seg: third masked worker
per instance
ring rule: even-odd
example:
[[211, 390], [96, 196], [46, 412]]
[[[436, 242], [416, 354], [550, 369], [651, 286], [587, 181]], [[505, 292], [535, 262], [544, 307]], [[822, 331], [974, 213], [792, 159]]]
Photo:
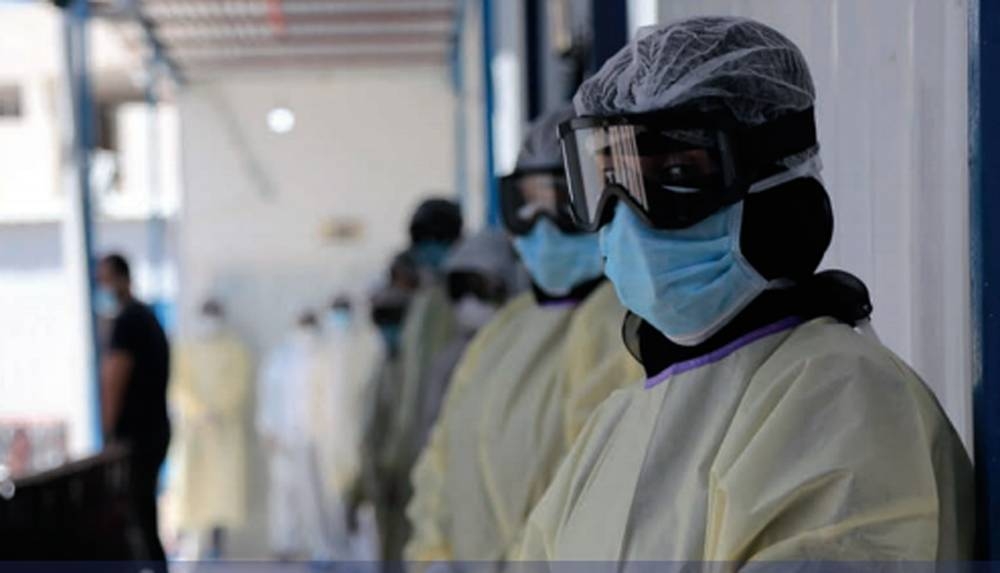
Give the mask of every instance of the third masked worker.
[[579, 117], [560, 126], [575, 218], [585, 228], [599, 230], [607, 274], [631, 314], [625, 325], [626, 341], [645, 366], [647, 378], [612, 396], [595, 412], [529, 521], [519, 558], [528, 561], [722, 562], [727, 569], [772, 570], [756, 561], [780, 561], [799, 567], [805, 561], [898, 562], [970, 559], [973, 521], [971, 466], [963, 445], [929, 389], [899, 357], [856, 328], [872, 311], [864, 285], [844, 272], [815, 273], [831, 239], [833, 216], [822, 180], [814, 117], [815, 89], [804, 57], [793, 43], [771, 27], [743, 18], [697, 18], [650, 29], [610, 59], [598, 73], [582, 85], [574, 99]]
[[458, 243], [443, 265], [449, 297], [454, 308], [455, 336], [432, 361], [422, 400], [423, 404], [415, 436], [420, 449], [424, 447], [431, 429], [438, 417], [443, 400], [454, 370], [469, 343], [478, 331], [488, 323], [516, 288], [517, 270], [517, 259], [509, 240], [503, 231], [485, 230]]
[[565, 178], [554, 126], [573, 115], [566, 107], [546, 115], [531, 128], [522, 148], [515, 173], [504, 181], [502, 196], [504, 222], [533, 281], [533, 290], [510, 301], [472, 341], [456, 370], [437, 424], [413, 474], [415, 494], [408, 511], [416, 532], [405, 553], [408, 561], [501, 561], [518, 539], [529, 512], [540, 497], [590, 410], [626, 380], [641, 378], [641, 369], [620, 344], [620, 322], [625, 313], [603, 276], [597, 235], [579, 232], [569, 220]]

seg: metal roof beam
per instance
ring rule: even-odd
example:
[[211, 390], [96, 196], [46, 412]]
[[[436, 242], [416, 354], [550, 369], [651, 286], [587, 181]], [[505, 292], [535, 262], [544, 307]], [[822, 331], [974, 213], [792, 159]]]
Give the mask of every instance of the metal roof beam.
[[175, 43], [168, 39], [166, 43], [172, 53], [197, 50], [238, 48], [242, 49], [261, 46], [331, 46], [354, 45], [360, 46], [414, 44], [427, 43], [448, 44], [449, 38], [437, 33], [384, 34], [375, 33], [364, 35], [322, 35], [290, 38], [283, 36], [255, 35], [246, 34], [239, 36], [222, 38], [212, 37], [196, 40], [186, 40]]
[[354, 45], [303, 45], [289, 44], [238, 46], [231, 45], [220, 48], [206, 48], [180, 49], [172, 51], [175, 57], [186, 66], [199, 60], [217, 60], [268, 57], [363, 56], [376, 56], [406, 54], [446, 54], [449, 46], [447, 41], [432, 41], [391, 44], [377, 44], [360, 46]]
[[184, 81], [184, 77], [180, 69], [167, 52], [157, 33], [154, 21], [145, 14], [138, 0], [118, 0], [111, 3], [106, 2], [100, 3], [94, 13], [95, 17], [113, 20], [127, 20], [135, 22], [142, 31], [142, 38], [152, 54], [154, 62], [165, 67], [169, 76], [176, 83], [181, 85]]
[[[374, 15], [382, 15], [402, 13], [420, 15], [429, 13], [454, 10], [454, 0], [368, 1], [362, 2], [338, 0], [332, 0], [320, 2], [296, 0], [285, 0], [282, 4], [283, 14], [287, 17]], [[267, 1], [239, 0], [143, 0], [145, 13], [150, 17], [159, 21], [219, 18], [253, 18], [268, 19], [269, 9]]]
[[[335, 36], [339, 38], [378, 36], [407, 36], [417, 34], [432, 34], [442, 36], [448, 36], [452, 33], [453, 25], [449, 20], [443, 19], [439, 21], [432, 21], [408, 23], [362, 23], [352, 24], [339, 22], [331, 23], [305, 23], [288, 24], [282, 34], [282, 38], [292, 40]], [[196, 42], [205, 40], [218, 41], [248, 39], [265, 39], [274, 37], [272, 29], [264, 22], [259, 23], [251, 22], [237, 22], [230, 24], [170, 24], [157, 26], [157, 35], [164, 43], [187, 42]]]
[[234, 73], [251, 72], [274, 74], [276, 69], [282, 72], [307, 69], [312, 70], [319, 68], [338, 69], [353, 67], [366, 67], [379, 66], [392, 67], [418, 65], [444, 66], [444, 54], [397, 54], [392, 55], [323, 56], [290, 58], [282, 56], [270, 57], [252, 57], [218, 60], [206, 60], [191, 64], [185, 68], [190, 78], [194, 80], [213, 79]]

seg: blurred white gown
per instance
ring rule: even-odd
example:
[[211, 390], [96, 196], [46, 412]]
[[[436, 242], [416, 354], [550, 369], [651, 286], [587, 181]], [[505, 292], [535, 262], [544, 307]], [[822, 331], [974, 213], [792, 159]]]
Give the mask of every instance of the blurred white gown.
[[329, 560], [345, 554], [347, 549], [338, 546], [338, 540], [344, 539], [343, 535], [331, 530], [331, 524], [343, 523], [343, 519], [331, 518], [327, 508], [318, 452], [313, 431], [312, 408], [316, 370], [322, 359], [323, 343], [318, 333], [298, 330], [270, 355], [261, 371], [258, 400], [257, 429], [264, 441], [269, 444], [269, 532], [272, 552], [277, 556]]

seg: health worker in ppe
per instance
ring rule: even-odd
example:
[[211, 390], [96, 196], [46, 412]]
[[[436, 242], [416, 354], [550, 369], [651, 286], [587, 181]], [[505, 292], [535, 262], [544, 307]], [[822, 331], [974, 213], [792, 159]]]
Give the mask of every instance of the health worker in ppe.
[[323, 490], [325, 514], [329, 520], [329, 534], [339, 538], [334, 547], [352, 547], [351, 554], [334, 556], [339, 560], [357, 560], [371, 540], [365, 539], [363, 530], [356, 536], [352, 536], [348, 526], [347, 504], [360, 471], [360, 459], [363, 392], [374, 363], [377, 335], [365, 324], [355, 318], [351, 299], [345, 295], [338, 295], [327, 309], [322, 322], [322, 347], [317, 357], [313, 380], [310, 418]]
[[367, 503], [373, 506], [380, 547], [380, 554], [382, 562], [399, 562], [409, 529], [405, 516], [405, 499], [401, 499], [403, 488], [399, 482], [392, 429], [399, 403], [402, 379], [401, 342], [402, 323], [414, 294], [419, 287], [419, 268], [409, 252], [403, 252], [394, 257], [389, 268], [387, 284], [372, 294], [371, 301], [371, 320], [378, 332], [382, 343], [381, 358], [375, 365], [364, 393], [362, 411], [360, 461], [361, 474], [354, 487], [349, 514], [350, 523], [357, 524], [360, 506]]
[[872, 311], [864, 285], [844, 272], [815, 273], [832, 235], [832, 211], [822, 182], [813, 110], [816, 92], [800, 49], [776, 30], [749, 19], [700, 17], [644, 31], [580, 87], [574, 101], [580, 117], [560, 126], [575, 219], [586, 228], [599, 230], [607, 274], [631, 314], [625, 325], [626, 342], [646, 368], [647, 380], [612, 396], [594, 413], [529, 521], [518, 557], [526, 561], [722, 562], [725, 569], [754, 568], [754, 562], [852, 561], [859, 562], [963, 560], [971, 558], [973, 482], [968, 454], [930, 391], [907, 365], [873, 338], [855, 330]]
[[514, 175], [504, 180], [502, 199], [505, 226], [514, 237], [515, 247], [533, 280], [534, 290], [514, 299], [476, 336], [457, 367], [430, 442], [413, 473], [415, 496], [407, 511], [416, 532], [406, 551], [406, 559], [419, 562], [452, 561], [501, 562], [519, 537], [526, 518], [545, 489], [588, 412], [626, 379], [641, 379], [641, 371], [620, 343], [620, 324], [625, 312], [604, 279], [597, 235], [577, 232], [568, 219], [568, 203], [555, 126], [573, 115], [568, 106], [543, 116], [528, 132]]
[[330, 532], [331, 517], [327, 514], [314, 429], [313, 408], [315, 382], [323, 348], [320, 324], [314, 313], [306, 312], [300, 316], [296, 328], [267, 357], [260, 371], [258, 391], [257, 430], [267, 452], [269, 469], [269, 538], [273, 556], [279, 560], [302, 559], [328, 560], [346, 554], [347, 548], [342, 545], [343, 537]]
[[[393, 467], [395, 497], [405, 507], [412, 492], [409, 475], [420, 451], [418, 429], [430, 378], [431, 363], [453, 338], [456, 328], [453, 311], [443, 280], [442, 266], [452, 247], [461, 238], [463, 222], [459, 205], [449, 200], [434, 198], [421, 203], [412, 217], [409, 231], [411, 239], [410, 253], [417, 264], [420, 275], [420, 286], [409, 306], [402, 325], [400, 345], [402, 378], [400, 382], [399, 400], [395, 407], [389, 444]], [[399, 555], [400, 545], [392, 548], [394, 554]], [[410, 537], [408, 531], [402, 539]]]
[[176, 438], [172, 447], [175, 472], [172, 488], [176, 527], [195, 549], [188, 559], [223, 558], [225, 532], [245, 526], [247, 511], [247, 457], [248, 405], [252, 384], [251, 362], [246, 346], [228, 323], [223, 306], [217, 300], [209, 299], [202, 306], [192, 329], [192, 335], [179, 344], [174, 354], [173, 381], [170, 387], [170, 396], [176, 417]]
[[447, 293], [442, 266], [452, 248], [461, 238], [463, 221], [459, 206], [450, 200], [434, 198], [422, 202], [413, 215], [409, 229], [411, 240], [410, 254], [418, 266], [420, 285], [409, 306], [402, 327], [400, 345], [403, 376], [399, 403], [395, 412], [393, 446], [399, 476], [409, 490], [407, 477], [419, 452], [420, 445], [415, 433], [424, 405], [432, 360], [448, 345], [456, 333], [456, 325], [452, 306]]
[[423, 408], [417, 428], [418, 448], [422, 449], [439, 414], [443, 400], [454, 370], [473, 336], [492, 319], [516, 288], [518, 261], [505, 232], [487, 229], [460, 242], [444, 262], [443, 269], [445, 273], [449, 299], [454, 309], [455, 336], [432, 361], [423, 400]]

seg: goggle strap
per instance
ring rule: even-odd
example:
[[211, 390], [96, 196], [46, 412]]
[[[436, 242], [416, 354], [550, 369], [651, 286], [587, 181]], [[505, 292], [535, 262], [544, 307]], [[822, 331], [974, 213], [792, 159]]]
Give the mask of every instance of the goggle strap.
[[814, 112], [814, 108], [810, 107], [804, 110], [783, 116], [772, 121], [748, 129], [744, 132], [747, 140], [754, 143], [746, 147], [751, 150], [751, 163], [755, 165], [769, 165], [791, 156], [807, 151], [816, 146], [818, 142]]

